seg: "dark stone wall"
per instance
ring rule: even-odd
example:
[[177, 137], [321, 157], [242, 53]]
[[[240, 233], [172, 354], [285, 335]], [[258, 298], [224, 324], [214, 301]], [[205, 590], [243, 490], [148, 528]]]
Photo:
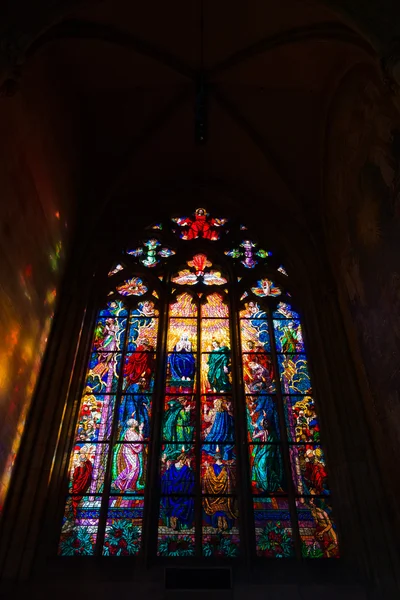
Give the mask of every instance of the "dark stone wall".
[[0, 98], [0, 187], [1, 191], [0, 210], [0, 337], [2, 344], [0, 355], [0, 512], [3, 507], [36, 385], [51, 326], [71, 234], [73, 230], [74, 196], [70, 167], [66, 167], [67, 148], [71, 144], [66, 123], [59, 122], [57, 97], [44, 93], [43, 78], [37, 71], [27, 75], [26, 85], [21, 93], [11, 98]]
[[[391, 98], [379, 79], [369, 70], [354, 69], [343, 80], [331, 105], [326, 138], [325, 177], [324, 201], [321, 208], [328, 254], [336, 282], [338, 299], [355, 370], [357, 374], [367, 429], [363, 445], [370, 446], [377, 476], [373, 478], [366, 472], [358, 493], [364, 496], [366, 505], [371, 502], [371, 521], [368, 530], [374, 540], [370, 551], [376, 553], [375, 568], [382, 562], [381, 585], [386, 582], [390, 568], [397, 572], [400, 513], [398, 505], [400, 486], [399, 470], [396, 459], [400, 450], [400, 375], [399, 370], [400, 348], [400, 238], [398, 134], [400, 119]], [[381, 556], [386, 555], [384, 566]]]

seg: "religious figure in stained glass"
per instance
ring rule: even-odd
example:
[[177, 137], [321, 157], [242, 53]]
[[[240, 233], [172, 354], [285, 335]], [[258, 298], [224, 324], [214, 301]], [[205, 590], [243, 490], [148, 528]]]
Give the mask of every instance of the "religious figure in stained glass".
[[304, 491], [314, 495], [323, 495], [329, 493], [326, 486], [327, 474], [321, 449], [310, 447], [306, 449], [305, 453], [300, 455], [300, 468], [303, 479], [303, 487]]
[[[267, 278], [263, 263], [270, 254], [248, 238], [236, 244], [239, 224], [230, 223], [230, 232], [222, 229], [227, 220], [210, 218], [205, 209], [196, 209], [194, 217], [173, 219], [175, 226], [153, 225], [156, 230], [113, 263], [109, 276], [111, 300], [98, 312], [78, 416], [68, 477], [68, 491], [59, 548], [60, 555], [135, 555], [142, 551], [142, 533], [154, 530], [142, 521], [154, 511], [145, 509], [147, 477], [159, 497], [157, 554], [170, 557], [198, 556], [234, 558], [247, 546], [240, 543], [238, 500], [241, 493], [245, 510], [254, 512], [255, 554], [266, 557], [338, 557], [338, 542], [331, 507], [326, 467], [299, 315], [289, 304], [277, 301], [280, 294], [290, 295], [281, 282], [288, 277], [282, 266], [275, 270], [279, 286]], [[236, 442], [246, 443], [251, 489], [250, 499], [235, 483], [243, 463], [236, 463]], [[181, 236], [176, 248], [196, 249], [196, 253], [184, 253], [175, 264], [186, 263], [187, 267], [176, 274], [165, 259], [176, 253], [163, 242], [171, 243], [171, 231]], [[161, 441], [157, 468], [147, 475], [147, 461]], [[218, 241], [221, 231], [226, 231], [231, 250], [226, 251]], [[225, 268], [227, 256], [236, 259], [229, 271]], [[232, 365], [240, 365], [241, 373], [232, 373]], [[152, 414], [161, 412], [161, 419], [152, 422]], [[243, 424], [235, 421], [240, 414], [246, 415]], [[160, 359], [158, 349], [162, 339], [163, 348]], [[121, 296], [129, 296], [125, 306]], [[243, 277], [243, 268], [251, 270]]]
[[234, 449], [234, 420], [230, 403], [223, 397], [214, 399], [213, 409], [207, 409], [206, 405], [204, 408], [204, 423], [212, 423], [204, 430], [204, 451], [209, 455], [214, 456], [217, 454], [221, 455], [223, 460], [231, 460]]
[[174, 353], [170, 355], [169, 362], [172, 380], [192, 381], [194, 379], [195, 369], [195, 360], [194, 355], [192, 352], [192, 345], [187, 334], [186, 333], [182, 333], [178, 342], [174, 347]]
[[212, 391], [221, 393], [230, 391], [231, 385], [229, 376], [230, 370], [230, 349], [226, 346], [222, 346], [219, 340], [213, 338], [212, 343], [212, 349], [208, 357], [208, 371], [207, 376], [210, 387]]
[[219, 450], [215, 453], [213, 462], [211, 464], [207, 463], [207, 466], [203, 481], [203, 490], [206, 495], [203, 498], [203, 507], [206, 523], [222, 532], [231, 529], [235, 520], [238, 517], [235, 498], [226, 494], [232, 494], [235, 486], [233, 475], [229, 465], [223, 463]]
[[278, 437], [273, 424], [268, 421], [265, 410], [263, 412], [263, 417], [259, 425], [260, 429], [258, 432], [252, 435], [252, 440], [261, 442], [253, 445], [251, 454], [252, 456], [252, 473], [251, 471], [252, 483], [257, 491], [272, 493], [273, 492], [282, 491], [283, 471], [282, 461], [279, 452], [278, 441]]
[[154, 267], [160, 262], [160, 258], [168, 258], [176, 253], [168, 247], [161, 247], [161, 243], [157, 239], [153, 238], [144, 242], [142, 247], [127, 250], [128, 254], [135, 257], [139, 257], [140, 262], [146, 267], [149, 268]]
[[271, 281], [267, 279], [262, 279], [257, 282], [257, 286], [251, 288], [252, 292], [256, 295], [261, 297], [272, 296], [277, 296], [281, 294], [281, 289], [277, 286]]
[[243, 357], [244, 377], [245, 386], [248, 393], [272, 392], [274, 390], [273, 379], [273, 371], [272, 364], [269, 357], [267, 355], [259, 353], [249, 353]]
[[78, 507], [83, 498], [84, 494], [88, 491], [92, 480], [93, 464], [88, 458], [86, 446], [79, 447], [78, 445], [76, 454], [77, 462], [72, 475], [72, 486], [71, 491], [73, 495], [71, 500], [73, 516], [76, 520]]
[[175, 461], [168, 461], [169, 465], [163, 474], [161, 480], [162, 504], [166, 521], [166, 525], [174, 530], [184, 530], [192, 527], [194, 518], [194, 498], [189, 494], [193, 494], [195, 482], [195, 478], [194, 473], [190, 465], [190, 461], [185, 452], [184, 445], [181, 450]]
[[181, 236], [183, 240], [191, 240], [201, 238], [209, 240], [219, 240], [219, 232], [215, 229], [222, 226], [226, 223], [227, 219], [209, 218], [204, 208], [199, 208], [195, 210], [194, 219], [188, 218], [177, 218], [171, 219], [179, 225], [179, 226], [185, 228]]
[[145, 487], [139, 480], [143, 472], [143, 443], [142, 445], [144, 423], [139, 424], [136, 419], [132, 418], [126, 422], [125, 430], [122, 435], [122, 439], [125, 443], [120, 445], [116, 452], [115, 461], [116, 470], [118, 474], [113, 483], [113, 487], [123, 492], [132, 491], [137, 491]]
[[153, 348], [145, 341], [138, 346], [136, 352], [129, 355], [125, 365], [125, 370], [124, 372], [127, 384], [126, 385], [126, 392], [138, 392], [138, 387], [149, 391], [152, 376], [154, 371], [154, 356], [152, 352]]
[[164, 460], [172, 460], [177, 458], [181, 453], [181, 446], [190, 443], [193, 437], [193, 427], [192, 422], [191, 407], [187, 398], [185, 396], [171, 399], [166, 403], [168, 407], [164, 414], [163, 431], [163, 438], [166, 442], [162, 458]]
[[338, 550], [339, 552], [337, 535], [335, 531], [334, 526], [327, 512], [321, 508], [317, 506], [317, 501], [313, 498], [309, 498], [309, 505], [312, 516], [315, 522], [315, 536], [324, 550], [326, 557], [334, 557], [338, 556]]
[[[134, 419], [139, 423], [139, 427], [142, 427], [143, 439], [148, 439], [150, 434], [149, 396], [146, 394], [141, 393], [133, 395], [132, 394], [124, 395], [122, 398], [120, 409], [120, 417], [121, 429], [125, 427], [130, 419]], [[139, 380], [139, 386], [141, 382], [145, 380]], [[143, 387], [146, 385], [143, 382]]]

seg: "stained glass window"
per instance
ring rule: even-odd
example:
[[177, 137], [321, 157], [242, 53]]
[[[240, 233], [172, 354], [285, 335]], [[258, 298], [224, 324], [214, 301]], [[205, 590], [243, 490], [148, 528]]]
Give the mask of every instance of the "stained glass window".
[[68, 478], [58, 555], [152, 556], [154, 560], [177, 557], [240, 559], [250, 550], [253, 558], [330, 558], [339, 556], [337, 536], [315, 396], [312, 387], [300, 313], [293, 305], [288, 273], [268, 249], [253, 238], [245, 225], [210, 215], [203, 207], [188, 217], [174, 217], [168, 222], [153, 224], [108, 266], [105, 273], [109, 286], [100, 302], [84, 377], [68, 469]]

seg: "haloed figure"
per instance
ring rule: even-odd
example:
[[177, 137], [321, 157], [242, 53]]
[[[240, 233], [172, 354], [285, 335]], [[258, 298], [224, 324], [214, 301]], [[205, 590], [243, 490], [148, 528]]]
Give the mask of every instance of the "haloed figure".
[[195, 372], [195, 359], [192, 350], [192, 345], [187, 334], [182, 334], [174, 348], [174, 352], [170, 357], [169, 361], [172, 379], [177, 380], [188, 381], [193, 380]]

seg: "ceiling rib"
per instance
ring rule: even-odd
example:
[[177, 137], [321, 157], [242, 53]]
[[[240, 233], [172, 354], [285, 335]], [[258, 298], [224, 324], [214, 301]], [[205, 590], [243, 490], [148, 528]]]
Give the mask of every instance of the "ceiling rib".
[[224, 71], [236, 66], [241, 63], [251, 59], [256, 56], [272, 50], [280, 46], [303, 43], [310, 41], [324, 41], [333, 40], [359, 46], [369, 54], [375, 57], [376, 53], [370, 44], [349, 28], [336, 22], [322, 22], [314, 25], [289, 30], [274, 36], [269, 36], [247, 47], [232, 54], [232, 55], [215, 66], [208, 71], [209, 77], [213, 77]]
[[[299, 198], [295, 187], [288, 179], [287, 175], [276, 157], [268, 146], [265, 140], [248, 122], [235, 106], [214, 86], [211, 93], [213, 97], [224, 111], [225, 111], [240, 129], [246, 133], [253, 143], [262, 153], [264, 157], [279, 179], [291, 198], [296, 202]], [[291, 207], [298, 215], [301, 222], [301, 212], [298, 204]]]
[[142, 40], [131, 34], [108, 25], [86, 21], [76, 20], [68, 20], [60, 23], [52, 27], [42, 35], [32, 44], [27, 52], [27, 58], [37, 53], [47, 44], [55, 41], [64, 39], [77, 40], [95, 40], [120, 46], [152, 59], [164, 65], [185, 77], [194, 81], [196, 75], [195, 71], [171, 54], [147, 41]]

